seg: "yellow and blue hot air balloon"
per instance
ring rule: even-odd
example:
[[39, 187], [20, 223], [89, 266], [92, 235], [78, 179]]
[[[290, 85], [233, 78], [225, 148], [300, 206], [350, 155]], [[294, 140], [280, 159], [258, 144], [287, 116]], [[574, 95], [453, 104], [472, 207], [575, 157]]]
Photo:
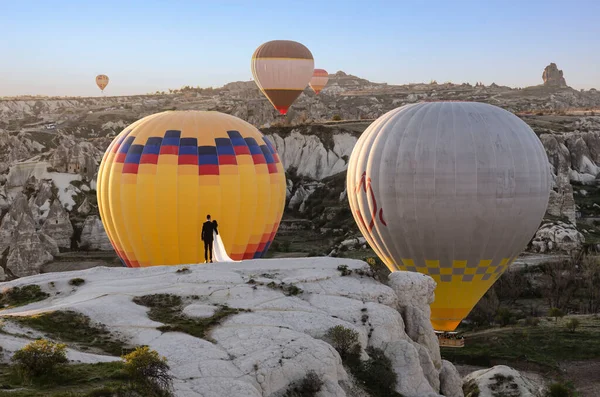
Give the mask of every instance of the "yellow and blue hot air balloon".
[[148, 116], [125, 128], [113, 141], [105, 153], [98, 173], [97, 196], [101, 218], [114, 249], [128, 267], [137, 267], [201, 263], [204, 259], [204, 247], [201, 238], [202, 225], [208, 214], [219, 223], [219, 230], [227, 253], [234, 260], [260, 258], [266, 253], [276, 233], [284, 209], [286, 183], [283, 166], [273, 145], [257, 128], [236, 117], [216, 112], [194, 111], [169, 111]]
[[358, 140], [348, 162], [347, 185], [349, 203], [358, 226], [370, 245], [391, 271], [401, 270], [419, 272], [430, 276], [436, 281], [435, 300], [431, 306], [431, 319], [434, 329], [441, 331], [453, 331], [485, 293], [521, 252], [538, 228], [546, 209], [551, 182], [547, 156], [541, 142], [529, 126], [512, 113], [488, 104], [463, 102], [433, 102], [408, 105], [390, 111], [371, 124]]

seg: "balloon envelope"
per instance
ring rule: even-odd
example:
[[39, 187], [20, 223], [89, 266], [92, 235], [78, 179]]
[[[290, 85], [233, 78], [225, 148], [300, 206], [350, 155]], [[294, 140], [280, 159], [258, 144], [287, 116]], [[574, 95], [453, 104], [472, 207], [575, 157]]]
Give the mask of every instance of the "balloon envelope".
[[266, 253], [277, 231], [285, 203], [286, 184], [283, 167], [273, 146], [259, 130], [239, 118], [216, 112], [190, 111], [169, 111], [148, 116], [125, 128], [114, 140], [106, 151], [98, 172], [97, 195], [101, 218], [107, 233], [117, 253], [128, 267], [204, 263], [204, 246], [201, 240], [201, 230], [208, 214], [219, 223], [219, 229], [226, 251], [233, 260], [260, 258]]
[[538, 228], [546, 209], [551, 183], [546, 153], [540, 141], [528, 125], [511, 113], [492, 105], [464, 102], [434, 102], [408, 105], [391, 111], [377, 119], [360, 137], [349, 159], [347, 182], [349, 203], [358, 226], [370, 245], [391, 271], [402, 270], [419, 272], [431, 276], [437, 283], [431, 316], [432, 325], [438, 330], [452, 331], [521, 252]]
[[309, 84], [313, 91], [318, 95], [320, 92], [326, 85], [329, 79], [329, 73], [323, 69], [315, 69], [312, 77]]
[[280, 40], [265, 42], [256, 49], [252, 57], [251, 66], [255, 82], [259, 88], [277, 110], [282, 114], [286, 114], [288, 109], [307, 86], [312, 76], [314, 68], [314, 61], [311, 52], [302, 44], [294, 41]]
[[109, 79], [108, 76], [104, 75], [98, 75], [96, 78], [96, 83], [99, 88], [103, 91], [108, 84], [109, 83]]

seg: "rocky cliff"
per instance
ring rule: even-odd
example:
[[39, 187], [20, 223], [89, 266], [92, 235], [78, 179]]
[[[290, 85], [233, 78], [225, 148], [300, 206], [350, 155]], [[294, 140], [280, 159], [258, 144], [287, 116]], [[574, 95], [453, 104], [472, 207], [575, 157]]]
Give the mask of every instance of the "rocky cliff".
[[[319, 397], [358, 397], [367, 395], [336, 349], [337, 343], [326, 334], [332, 327], [340, 326], [356, 332], [362, 359], [366, 361], [376, 348], [389, 360], [390, 375], [396, 378], [395, 391], [406, 397], [463, 397], [462, 381], [453, 365], [441, 359], [436, 337], [429, 321], [429, 305], [433, 300], [434, 281], [427, 276], [415, 273], [393, 273], [389, 287], [373, 279], [370, 268], [362, 261], [328, 258], [305, 259], [249, 260], [242, 264], [228, 263], [205, 265], [162, 267], [135, 269], [99, 267], [85, 271], [45, 274], [1, 284], [3, 289], [32, 284], [38, 285], [50, 295], [48, 299], [22, 307], [3, 311], [4, 331], [0, 336], [0, 342], [4, 347], [4, 359], [30, 341], [27, 330], [13, 326], [11, 316], [26, 316], [58, 310], [71, 310], [88, 316], [119, 336], [129, 346], [147, 345], [166, 357], [171, 365], [176, 395], [214, 397], [282, 396], [295, 383], [314, 370], [322, 382]], [[133, 299], [149, 294], [168, 294], [179, 296], [182, 303], [177, 310], [191, 321], [209, 318], [224, 307], [241, 311], [220, 321], [202, 338], [183, 332], [172, 332], [156, 329], [164, 324], [149, 319], [148, 307]], [[85, 284], [75, 288], [68, 283], [74, 276], [83, 279]], [[97, 361], [119, 360], [119, 357], [97, 356]], [[338, 269], [345, 265], [344, 273]]]

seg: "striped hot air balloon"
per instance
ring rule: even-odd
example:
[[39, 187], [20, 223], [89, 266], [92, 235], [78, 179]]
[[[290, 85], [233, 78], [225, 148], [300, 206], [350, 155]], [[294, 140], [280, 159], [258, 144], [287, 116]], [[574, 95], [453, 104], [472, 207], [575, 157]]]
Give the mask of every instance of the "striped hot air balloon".
[[137, 267], [199, 263], [204, 261], [204, 247], [201, 237], [202, 225], [209, 213], [219, 224], [219, 232], [228, 255], [234, 260], [260, 258], [266, 253], [276, 233], [283, 213], [286, 195], [286, 183], [283, 166], [273, 145], [258, 129], [236, 117], [216, 112], [192, 111], [169, 111], [148, 116], [125, 128], [114, 140], [106, 151], [98, 172], [97, 197], [103, 224], [116, 252], [128, 267]]
[[101, 89], [102, 93], [104, 89], [105, 89], [109, 82], [109, 80], [108, 76], [102, 74], [97, 76], [96, 77], [96, 82], [97, 86]]
[[407, 105], [388, 112], [368, 127], [358, 140], [349, 160], [347, 176], [347, 187], [349, 203], [358, 226], [370, 245], [391, 271], [404, 270], [427, 274], [436, 281], [435, 300], [431, 306], [431, 321], [436, 330], [453, 331], [485, 293], [522, 251], [539, 226], [547, 206], [551, 180], [546, 153], [539, 139], [529, 126], [510, 112], [488, 104], [463, 102], [433, 102]]
[[302, 44], [294, 41], [280, 40], [265, 42], [256, 49], [252, 57], [251, 66], [254, 79], [259, 88], [277, 110], [284, 115], [291, 105], [308, 85], [314, 71], [314, 61], [311, 52]]
[[323, 69], [315, 69], [312, 77], [309, 84], [313, 91], [318, 95], [320, 92], [326, 85], [329, 79], [329, 75], [327, 71]]

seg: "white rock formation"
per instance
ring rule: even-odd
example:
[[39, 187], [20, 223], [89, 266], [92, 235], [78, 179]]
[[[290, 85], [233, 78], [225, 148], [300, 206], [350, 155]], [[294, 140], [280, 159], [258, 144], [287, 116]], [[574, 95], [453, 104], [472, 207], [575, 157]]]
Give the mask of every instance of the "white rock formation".
[[584, 241], [584, 236], [572, 224], [558, 221], [545, 223], [539, 228], [531, 242], [532, 247], [534, 251], [542, 253], [552, 251], [563, 251], [568, 252], [579, 248]]
[[430, 321], [431, 311], [429, 306], [434, 300], [434, 292], [436, 284], [432, 278], [422, 274], [414, 272], [394, 272], [389, 275], [389, 286], [394, 289], [398, 298], [398, 308], [404, 319], [408, 336], [413, 340], [426, 348], [438, 372], [442, 367], [442, 362], [440, 354], [438, 340], [434, 332]]
[[[415, 315], [411, 318], [412, 330], [425, 344], [409, 338], [403, 318], [397, 310], [399, 305], [408, 313], [408, 305], [418, 305], [413, 312], [423, 313], [432, 296], [430, 288], [433, 281], [425, 276], [416, 279], [412, 273], [398, 272], [393, 276], [394, 288], [403, 295], [367, 276], [369, 268], [361, 261], [346, 259], [308, 258], [302, 259], [253, 260], [236, 263], [221, 263], [210, 265], [187, 265], [189, 271], [176, 273], [182, 266], [165, 266], [134, 269], [99, 267], [83, 271], [43, 274], [3, 283], [2, 288], [36, 283], [52, 294], [51, 299], [4, 311], [5, 321], [10, 324], [10, 315], [26, 315], [54, 310], [76, 310], [103, 324], [135, 345], [147, 344], [169, 360], [175, 380], [176, 396], [220, 397], [281, 396], [291, 384], [300, 380], [311, 370], [316, 372], [324, 383], [318, 397], [367, 396], [363, 393], [347, 392], [358, 388], [344, 366], [337, 351], [328, 343], [326, 333], [329, 328], [338, 325], [358, 331], [363, 358], [367, 357], [364, 349], [369, 346], [383, 350], [392, 363], [397, 376], [397, 391], [408, 397], [440, 397], [439, 390], [444, 389], [447, 397], [463, 396], [456, 389], [455, 370], [450, 363], [435, 365], [439, 358], [439, 349], [431, 350], [426, 341], [435, 337], [432, 330], [429, 338], [423, 334], [430, 325], [416, 323], [420, 317]], [[209, 317], [222, 305], [249, 310], [230, 317], [211, 330], [206, 341], [177, 331], [162, 333], [156, 329], [160, 324], [147, 318], [148, 308], [133, 303], [133, 296], [167, 293], [188, 297], [197, 295], [200, 299], [184, 298], [183, 314], [192, 317]], [[1, 345], [11, 337], [11, 346], [5, 359], [28, 340], [15, 338], [9, 325], [0, 336]], [[74, 290], [68, 283], [74, 277], [83, 278], [87, 282]], [[342, 277], [336, 267], [345, 264], [354, 274]], [[285, 286], [293, 285], [301, 289], [297, 295], [285, 294]], [[404, 287], [423, 290], [412, 300]], [[99, 356], [96, 361], [115, 359]], [[93, 355], [84, 357], [94, 362]]]
[[100, 218], [96, 215], [92, 215], [87, 217], [84, 223], [82, 231], [79, 245], [81, 249], [109, 251], [113, 249]]
[[485, 369], [474, 372], [463, 378], [465, 391], [473, 389], [475, 384], [479, 391], [478, 397], [494, 397], [498, 396], [519, 397], [543, 397], [543, 387], [522, 376], [519, 372], [507, 366], [499, 365], [489, 369]]
[[294, 130], [288, 135], [283, 138], [276, 134], [268, 136], [274, 144], [283, 164], [286, 169], [294, 168], [298, 176], [304, 176], [315, 180], [319, 180], [346, 170], [348, 160], [357, 138], [347, 133], [336, 133], [336, 129], [329, 129], [321, 134], [329, 134], [328, 138], [332, 143], [332, 147], [326, 148], [323, 141], [316, 135], [311, 135], [309, 130], [300, 132], [300, 128]]
[[23, 277], [38, 273], [42, 265], [52, 260], [53, 256], [47, 251], [46, 245], [42, 243], [36, 230], [32, 217], [23, 213], [12, 235], [12, 239], [8, 253], [7, 262], [7, 267], [15, 277]]
[[459, 373], [452, 363], [446, 360], [442, 360], [442, 368], [440, 372], [440, 393], [447, 397], [464, 397], [463, 387], [462, 389], [463, 381], [461, 378]]
[[58, 200], [54, 200], [42, 228], [42, 232], [52, 237], [56, 242], [59, 248], [71, 248], [71, 240], [74, 230], [70, 220], [69, 215], [62, 205]]

